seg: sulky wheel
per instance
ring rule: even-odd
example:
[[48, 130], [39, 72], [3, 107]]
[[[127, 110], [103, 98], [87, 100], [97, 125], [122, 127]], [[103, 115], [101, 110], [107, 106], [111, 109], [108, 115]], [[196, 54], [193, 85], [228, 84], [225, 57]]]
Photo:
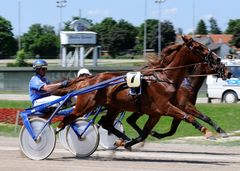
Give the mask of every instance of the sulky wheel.
[[[98, 130], [94, 124], [90, 124], [90, 125], [86, 131], [82, 136], [81, 138], [78, 137], [71, 126], [68, 126], [67, 129], [67, 143], [69, 147], [70, 152], [72, 152], [77, 157], [81, 158], [90, 156], [93, 152], [95, 152], [98, 146], [99, 142], [99, 135]], [[73, 125], [73, 128], [74, 126], [80, 135], [89, 123], [87, 120], [82, 119], [78, 119]]]
[[[100, 138], [100, 142], [99, 142], [101, 146], [105, 149], [107, 149], [112, 150], [117, 148], [117, 145], [116, 147], [115, 143], [119, 138], [113, 134], [112, 133], [108, 133], [108, 131], [100, 126], [99, 129]], [[121, 122], [117, 122], [117, 124], [115, 126], [116, 129], [123, 133], [124, 132], [124, 128]]]
[[59, 140], [62, 146], [67, 150], [69, 150], [68, 143], [67, 142], [67, 138], [66, 140], [67, 136], [66, 133], [67, 135], [67, 128], [65, 127], [64, 129], [59, 132]]
[[[35, 160], [41, 160], [47, 158], [52, 152], [55, 146], [56, 142], [56, 138], [54, 129], [50, 125], [46, 125], [46, 126], [42, 132], [39, 137], [35, 142], [32, 137], [29, 133], [27, 129], [23, 126], [20, 132], [19, 140], [20, 142], [20, 146], [24, 154], [29, 158]], [[34, 133], [37, 135], [47, 121], [45, 119], [39, 118], [34, 118], [30, 120], [30, 123]]]

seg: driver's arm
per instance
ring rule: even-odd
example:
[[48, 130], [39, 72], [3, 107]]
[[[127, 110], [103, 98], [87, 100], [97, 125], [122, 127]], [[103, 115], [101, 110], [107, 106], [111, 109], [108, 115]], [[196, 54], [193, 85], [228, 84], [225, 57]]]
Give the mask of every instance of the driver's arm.
[[41, 90], [48, 92], [54, 91], [55, 90], [61, 87], [61, 83], [56, 83], [54, 84], [47, 84], [41, 87]]

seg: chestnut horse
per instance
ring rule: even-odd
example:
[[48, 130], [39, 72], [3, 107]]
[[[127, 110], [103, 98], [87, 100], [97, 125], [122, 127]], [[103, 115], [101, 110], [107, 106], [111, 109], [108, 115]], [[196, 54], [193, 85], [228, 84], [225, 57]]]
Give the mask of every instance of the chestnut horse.
[[[96, 106], [100, 105], [104, 106], [108, 109], [106, 117], [102, 120], [102, 126], [110, 132], [117, 136], [130, 141], [125, 144], [126, 148], [130, 147], [135, 144], [145, 139], [156, 124], [162, 115], [170, 116], [179, 120], [184, 120], [192, 125], [204, 134], [209, 134], [209, 130], [196, 121], [194, 117], [181, 110], [173, 104], [176, 93], [182, 82], [184, 77], [186, 76], [187, 70], [190, 65], [202, 62], [207, 62], [209, 65], [219, 69], [220, 62], [220, 58], [203, 45], [190, 38], [182, 37], [184, 41], [176, 50], [172, 52], [174, 57], [167, 67], [163, 68], [158, 68], [148, 69], [148, 78], [146, 75], [146, 80], [143, 80], [142, 91], [140, 98], [139, 106], [137, 106], [132, 96], [128, 96], [128, 88], [126, 87], [126, 83], [116, 85], [97, 90], [84, 94], [78, 96], [76, 106], [73, 112], [68, 116], [64, 118], [58, 126], [59, 131], [67, 125], [74, 121], [76, 119], [93, 110]], [[144, 127], [140, 136], [131, 140], [125, 135], [113, 127], [113, 123], [118, 113], [123, 110], [144, 113], [150, 116], [149, 117]], [[112, 78], [123, 74], [121, 73], [101, 73], [91, 78], [83, 80], [80, 84], [77, 85], [77, 89], [92, 85]]]
[[[217, 74], [215, 70], [211, 68], [208, 67], [208, 64], [198, 64], [193, 68], [193, 72], [192, 70], [190, 75], [186, 78], [185, 78], [177, 92], [175, 103], [177, 106], [185, 112], [192, 115], [205, 122], [212, 126], [215, 130], [217, 132], [223, 137], [229, 137], [226, 133], [222, 128], [212, 121], [213, 120], [206, 115], [200, 112], [195, 106], [198, 92], [202, 85], [206, 77], [206, 75], [211, 74]], [[172, 136], [176, 131], [181, 121], [175, 118], [174, 117], [171, 125], [171, 129], [166, 133], [160, 134], [154, 131], [151, 132], [151, 135], [155, 137], [160, 139], [165, 137], [168, 136]], [[141, 133], [141, 129], [137, 126], [136, 122], [137, 120], [141, 115], [140, 113], [136, 112], [132, 113], [127, 119], [127, 121], [139, 134]], [[231, 76], [230, 72], [227, 67], [223, 66], [224, 71], [225, 73], [229, 73], [229, 78]], [[210, 138], [214, 139], [214, 137], [207, 137]]]

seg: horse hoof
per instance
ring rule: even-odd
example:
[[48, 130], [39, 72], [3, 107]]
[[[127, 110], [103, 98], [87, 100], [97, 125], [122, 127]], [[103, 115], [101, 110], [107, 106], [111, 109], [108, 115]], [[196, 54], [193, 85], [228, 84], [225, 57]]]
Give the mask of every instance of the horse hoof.
[[220, 133], [220, 136], [223, 138], [229, 138], [229, 135], [225, 133]]
[[145, 143], [145, 141], [141, 141], [143, 142], [140, 142], [140, 147], [144, 147]]
[[125, 149], [127, 149], [128, 151], [132, 151], [132, 149], [129, 143], [127, 143], [124, 145]]
[[209, 140], [217, 140], [215, 136], [211, 135], [213, 136], [205, 137]]
[[114, 144], [116, 147], [125, 146], [125, 141], [123, 139], [119, 139], [117, 140], [116, 140]]
[[125, 149], [129, 150], [127, 151], [132, 151], [132, 150], [131, 146], [125, 146], [127, 145], [123, 146], [125, 147]]
[[216, 138], [214, 137], [212, 132], [207, 130], [205, 132], [205, 138], [211, 140], [216, 140]]
[[215, 136], [214, 136], [212, 132], [208, 131], [205, 133], [205, 137], [209, 140], [217, 140]]

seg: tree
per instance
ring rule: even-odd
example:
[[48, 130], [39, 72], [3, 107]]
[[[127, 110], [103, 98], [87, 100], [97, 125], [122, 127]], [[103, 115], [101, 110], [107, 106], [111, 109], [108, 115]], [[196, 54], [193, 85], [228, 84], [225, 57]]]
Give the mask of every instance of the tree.
[[212, 16], [209, 20], [210, 26], [210, 31], [208, 31], [212, 34], [221, 34], [222, 32], [219, 27], [218, 28], [217, 22]]
[[59, 46], [58, 46], [57, 42], [59, 42], [59, 39], [53, 34], [48, 33], [43, 35], [36, 40], [35, 43], [30, 46], [30, 48], [34, 55], [38, 55], [43, 56], [47, 58], [53, 56], [57, 56], [58, 54], [58, 50]]
[[22, 49], [17, 52], [15, 65], [21, 67], [25, 66], [29, 66], [29, 65], [26, 61], [25, 63], [26, 55], [23, 49]]
[[237, 33], [233, 34], [233, 38], [231, 42], [230, 40], [230, 44], [231, 44], [237, 47], [238, 48], [240, 48], [240, 28], [239, 28], [235, 30], [237, 31], [235, 32]]
[[153, 19], [148, 19], [147, 22], [147, 49], [155, 49], [155, 50], [157, 49], [158, 35], [158, 24], [159, 20]]
[[98, 44], [102, 45], [102, 49], [108, 51], [113, 57], [117, 55], [121, 52], [126, 50], [127, 49], [133, 49], [136, 43], [137, 29], [131, 24], [124, 20], [120, 20], [119, 22], [116, 21], [111, 18], [105, 18], [102, 22], [94, 25], [91, 29], [91, 30], [96, 32], [97, 34], [97, 38]]
[[113, 45], [115, 48], [116, 52], [120, 52], [125, 51], [128, 49], [133, 49], [136, 43], [137, 29], [131, 24], [124, 20], [120, 20], [117, 24], [113, 26], [112, 31], [112, 41]]
[[232, 20], [231, 18], [228, 23], [228, 26], [225, 32], [227, 34], [233, 34], [237, 31], [235, 30], [240, 27], [240, 19]]
[[54, 29], [54, 27], [46, 25], [41, 26], [41, 24], [32, 24], [34, 25], [30, 26], [29, 31], [22, 36], [22, 42], [24, 51], [30, 55], [35, 56], [37, 55], [44, 56], [44, 58], [55, 57], [58, 55], [59, 51], [59, 40], [58, 36], [56, 36]]
[[240, 19], [235, 19], [237, 20], [231, 20], [229, 21], [227, 29], [226, 28], [226, 33], [228, 34], [232, 34], [233, 36], [233, 38], [231, 42], [230, 40], [230, 44], [236, 46], [238, 48], [240, 48]]
[[0, 16], [0, 58], [8, 58], [13, 55], [15, 55], [17, 50], [17, 42], [13, 36], [12, 29], [12, 27], [11, 22]]
[[165, 20], [167, 21], [162, 22], [161, 27], [161, 31], [162, 39], [161, 37], [162, 42], [161, 45], [162, 43], [162, 48], [164, 48], [170, 44], [174, 42], [175, 42], [176, 38], [176, 35], [173, 24], [169, 21]]
[[110, 54], [114, 53], [115, 50], [111, 49], [113, 48], [111, 40], [112, 37], [111, 32], [113, 26], [117, 24], [117, 22], [111, 18], [106, 18], [100, 23], [98, 23], [94, 25], [91, 29], [91, 30], [96, 32], [97, 34], [97, 41], [101, 46], [103, 51], [104, 50], [109, 51]]
[[26, 54], [22, 48], [21, 50], [17, 51], [16, 58], [15, 62], [13, 63], [7, 63], [7, 67], [23, 67], [32, 66], [32, 64], [26, 62], [25, 59], [27, 58]]
[[198, 23], [197, 26], [195, 33], [196, 34], [200, 34], [204, 35], [208, 34], [207, 28], [205, 23], [204, 20], [201, 19]]
[[[153, 19], [149, 19], [146, 21], [147, 27], [147, 49], [154, 49], [156, 53], [158, 49], [158, 28], [159, 20]], [[167, 21], [163, 21], [165, 22], [161, 22], [161, 47], [162, 49], [166, 47], [169, 44], [173, 42], [175, 42], [176, 36], [176, 34], [173, 26], [171, 22]], [[140, 26], [139, 31], [138, 37], [139, 37], [137, 46], [135, 47], [139, 49], [140, 47], [143, 51], [144, 32], [144, 24], [143, 22]]]

